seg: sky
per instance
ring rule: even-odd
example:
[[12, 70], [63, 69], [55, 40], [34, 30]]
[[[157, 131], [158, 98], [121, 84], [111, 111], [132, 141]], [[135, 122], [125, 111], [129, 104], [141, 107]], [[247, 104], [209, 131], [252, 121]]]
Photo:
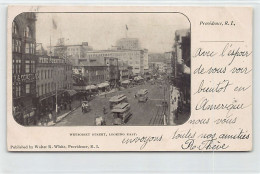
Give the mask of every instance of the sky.
[[[174, 39], [175, 31], [179, 29], [188, 29], [190, 26], [188, 19], [181, 14], [177, 13], [37, 13], [36, 30], [36, 42], [41, 43], [45, 49], [49, 46], [51, 41], [52, 46], [57, 44], [58, 38], [65, 38], [65, 43], [70, 45], [79, 44], [83, 42], [88, 42], [90, 46], [92, 46], [94, 50], [103, 50], [111, 48], [112, 44], [114, 46], [118, 39], [127, 37], [130, 38], [138, 38], [141, 44], [141, 48], [145, 48], [154, 53], [161, 53], [172, 50]], [[57, 27], [57, 28], [54, 27], [53, 20]], [[128, 30], [125, 29], [127, 24]]]

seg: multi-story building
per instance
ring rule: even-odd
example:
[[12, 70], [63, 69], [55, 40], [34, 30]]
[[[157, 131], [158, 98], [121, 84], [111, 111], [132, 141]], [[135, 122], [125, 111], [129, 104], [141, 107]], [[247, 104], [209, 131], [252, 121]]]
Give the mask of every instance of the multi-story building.
[[153, 68], [157, 70], [158, 73], [166, 73], [167, 69], [167, 64], [163, 62], [150, 62], [150, 64]]
[[60, 41], [56, 46], [49, 47], [49, 51], [51, 47], [51, 52], [52, 56], [67, 57], [70, 59], [73, 64], [77, 65], [80, 61], [84, 59], [88, 59], [90, 62], [93, 58], [94, 59], [102, 57], [102, 62], [104, 57], [109, 57], [118, 58], [119, 61], [123, 61], [129, 65], [133, 67], [133, 73], [137, 75], [143, 75], [145, 71], [149, 69], [148, 64], [148, 50], [146, 49], [140, 49], [139, 43], [138, 39], [132, 38], [124, 38], [117, 41], [117, 45], [116, 48], [118, 49], [110, 50], [101, 50], [93, 51], [92, 47], [88, 45], [88, 42], [84, 42], [83, 41], [81, 45], [64, 45], [64, 41]]
[[116, 46], [117, 48], [121, 50], [136, 50], [140, 49], [140, 46], [138, 38], [122, 38], [118, 40], [117, 39]]
[[35, 107], [34, 102], [36, 95], [36, 85], [35, 68], [36, 60], [35, 49], [36, 37], [35, 32], [36, 28], [35, 24], [36, 20], [36, 16], [35, 13], [28, 12], [22, 13], [15, 17], [12, 24], [12, 66], [13, 100], [13, 112], [14, 118], [19, 124], [23, 125], [27, 125], [34, 124]]
[[115, 87], [118, 86], [120, 78], [119, 65], [119, 63], [118, 58], [109, 57], [105, 57], [104, 60], [105, 65], [107, 66], [107, 70], [109, 74], [109, 82], [111, 87]]
[[190, 58], [191, 60], [190, 51], [191, 48], [190, 43], [191, 45], [190, 38], [191, 40], [190, 33], [190, 29], [184, 29], [182, 30], [177, 30], [175, 33], [175, 42], [173, 47], [174, 49], [175, 54], [173, 54], [172, 61], [172, 65], [173, 73], [172, 78], [173, 76], [173, 83], [176, 87], [180, 88], [182, 93], [183, 93], [185, 103], [189, 103], [190, 101]]
[[169, 51], [171, 52], [166, 52], [164, 53], [165, 61], [167, 68], [166, 67], [166, 72], [169, 76], [172, 72], [172, 57], [174, 53], [172, 52], [174, 51]]
[[89, 46], [88, 42], [82, 42], [82, 44], [74, 45], [65, 45], [64, 38], [61, 38], [56, 46], [54, 46], [48, 47], [49, 51], [49, 54], [50, 52], [52, 56], [57, 56], [65, 58], [65, 57], [70, 59], [71, 62], [75, 64], [78, 64], [78, 59], [84, 58], [86, 54], [86, 52], [91, 51], [94, 49], [90, 46]]
[[93, 60], [98, 59], [102, 60], [103, 62], [103, 58], [108, 57], [118, 58], [118, 60], [127, 64], [133, 67], [133, 73], [137, 75], [143, 75], [144, 73], [144, 50], [100, 50], [96, 51], [88, 51], [86, 55], [87, 56], [81, 59]]
[[[118, 50], [142, 50], [140, 45], [139, 39], [135, 38], [121, 38], [123, 39], [119, 39], [116, 43], [116, 46]], [[147, 73], [149, 68], [148, 63], [148, 51], [147, 49], [143, 49], [143, 52], [141, 61], [144, 61], [140, 64], [142, 65], [144, 70], [142, 74], [146, 73], [146, 71]]]
[[78, 65], [74, 65], [74, 76], [77, 74], [80, 76], [75, 78], [80, 78], [81, 83], [77, 83], [74, 85], [74, 89], [84, 91], [96, 89], [99, 87], [103, 88], [104, 87], [108, 87], [109, 85], [107, 82], [106, 85], [102, 85], [109, 80], [109, 73], [106, 65], [97, 61], [80, 61]]
[[132, 67], [127, 64], [123, 62], [119, 62], [119, 72], [120, 76], [119, 81], [121, 82], [127, 80], [129, 80], [133, 75], [132, 71]]
[[[40, 114], [44, 113], [46, 108], [50, 110], [54, 111], [57, 103], [59, 105], [69, 99], [64, 97], [67, 91], [72, 89], [72, 67], [71, 63], [67, 60], [56, 56], [55, 57], [49, 56], [39, 56], [38, 59], [36, 66], [37, 75], [36, 86], [37, 107], [39, 110], [38, 114]], [[56, 94], [57, 96], [57, 102], [56, 99]]]
[[144, 49], [143, 58], [144, 72], [147, 72], [149, 69], [149, 64], [148, 66], [149, 61], [148, 54], [148, 50], [146, 49]]

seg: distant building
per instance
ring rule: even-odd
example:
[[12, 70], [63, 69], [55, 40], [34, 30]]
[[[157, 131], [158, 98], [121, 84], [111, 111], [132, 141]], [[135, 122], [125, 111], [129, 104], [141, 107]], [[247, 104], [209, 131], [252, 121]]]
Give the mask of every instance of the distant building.
[[105, 57], [104, 60], [106, 67], [107, 65], [107, 70], [109, 74], [109, 82], [111, 87], [115, 87], [118, 86], [120, 78], [119, 65], [119, 63], [118, 58], [109, 57]]
[[13, 114], [14, 118], [19, 124], [24, 125], [28, 125], [35, 124], [35, 111], [36, 87], [36, 78], [35, 74], [36, 70], [35, 66], [36, 64], [36, 57], [35, 48], [36, 36], [35, 32], [36, 26], [35, 27], [36, 19], [36, 14], [31, 12], [25, 12], [27, 13], [22, 13], [15, 17], [12, 24], [12, 69], [13, 89], [12, 87], [13, 93], [12, 92], [13, 102]]
[[165, 52], [164, 54], [165, 60], [166, 66], [167, 64], [166, 73], [170, 75], [171, 73], [172, 75], [172, 58], [174, 54], [175, 56], [174, 52], [170, 51], [171, 52]]
[[167, 64], [163, 62], [150, 62], [150, 67], [156, 70], [158, 74], [159, 73], [166, 73], [167, 68]]
[[80, 62], [79, 66], [82, 67], [83, 72], [82, 74], [84, 79], [85, 85], [97, 85], [106, 81], [109, 79], [109, 75], [107, 70], [107, 66], [106, 65], [96, 61], [88, 62], [90, 61], [84, 61]]
[[128, 80], [133, 76], [132, 67], [127, 64], [123, 62], [119, 62], [119, 70], [120, 78], [120, 82], [127, 80]]
[[98, 50], [96, 51], [88, 51], [85, 57], [80, 59], [80, 61], [84, 60], [90, 60], [88, 61], [99, 59], [102, 61], [103, 61], [105, 57], [109, 57], [118, 58], [118, 60], [127, 64], [133, 67], [133, 74], [138, 75], [143, 75], [144, 73], [144, 66], [149, 67], [146, 65], [144, 65], [144, 57], [146, 57], [147, 53], [147, 49], [146, 51], [144, 50]]
[[121, 50], [139, 50], [140, 48], [140, 44], [138, 39], [136, 38], [121, 38], [123, 39], [119, 39], [116, 43], [116, 47]]
[[94, 49], [90, 46], [89, 46], [88, 42], [82, 42], [82, 44], [74, 45], [65, 45], [64, 43], [64, 39], [62, 38], [60, 38], [58, 44], [54, 46], [48, 47], [49, 51], [48, 50], [49, 55], [61, 57], [65, 58], [66, 57], [70, 59], [70, 61], [74, 63], [74, 64], [78, 64], [78, 59], [84, 58], [85, 57], [87, 52], [90, 51], [91, 51]]
[[48, 52], [47, 54], [47, 50], [44, 49], [41, 43], [36, 43], [36, 55], [46, 55], [47, 56]]

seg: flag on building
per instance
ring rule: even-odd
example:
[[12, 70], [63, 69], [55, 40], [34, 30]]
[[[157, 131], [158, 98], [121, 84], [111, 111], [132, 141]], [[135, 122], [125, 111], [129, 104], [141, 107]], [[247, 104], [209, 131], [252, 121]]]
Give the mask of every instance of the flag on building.
[[128, 30], [128, 26], [126, 24], [126, 30]]
[[57, 25], [54, 19], [52, 17], [52, 21], [53, 29], [57, 30], [55, 29], [57, 29]]

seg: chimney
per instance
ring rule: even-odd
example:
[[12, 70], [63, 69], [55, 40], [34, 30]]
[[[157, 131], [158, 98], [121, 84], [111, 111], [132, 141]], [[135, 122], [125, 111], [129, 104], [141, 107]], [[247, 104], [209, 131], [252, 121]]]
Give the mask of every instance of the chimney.
[[88, 46], [88, 42], [82, 42], [82, 46]]

